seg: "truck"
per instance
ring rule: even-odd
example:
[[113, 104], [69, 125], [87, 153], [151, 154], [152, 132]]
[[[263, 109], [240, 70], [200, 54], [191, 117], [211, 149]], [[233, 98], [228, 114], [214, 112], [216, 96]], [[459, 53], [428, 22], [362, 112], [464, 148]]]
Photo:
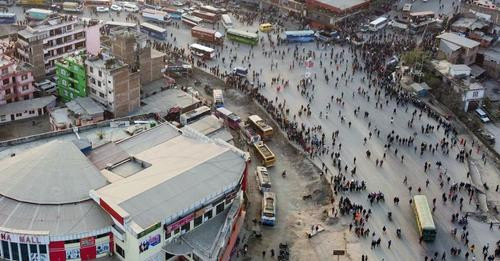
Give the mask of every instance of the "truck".
[[246, 143], [250, 145], [261, 141], [261, 137], [256, 132], [250, 125], [243, 122], [240, 122], [239, 125], [240, 129], [240, 133], [244, 141], [245, 139]]
[[213, 44], [223, 45], [223, 40], [224, 40], [222, 34], [214, 30], [204, 27], [200, 26], [196, 26], [191, 29], [191, 33], [192, 37], [196, 38], [201, 41], [206, 42]]
[[66, 12], [81, 12], [81, 7], [79, 3], [73, 2], [63, 2], [62, 6], [62, 10]]
[[262, 165], [266, 167], [271, 167], [275, 165], [276, 159], [274, 153], [270, 150], [268, 146], [261, 141], [260, 141], [253, 144], [256, 151], [257, 156], [260, 160]]

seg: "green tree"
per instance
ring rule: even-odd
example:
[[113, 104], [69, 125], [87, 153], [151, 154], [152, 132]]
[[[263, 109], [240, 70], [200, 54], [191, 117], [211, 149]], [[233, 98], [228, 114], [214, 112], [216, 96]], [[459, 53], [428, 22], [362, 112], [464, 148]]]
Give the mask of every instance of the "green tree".
[[403, 64], [410, 67], [414, 67], [419, 63], [423, 63], [423, 64], [427, 63], [430, 59], [430, 54], [426, 51], [424, 51], [420, 49], [413, 49], [413, 50], [406, 52], [402, 57]]

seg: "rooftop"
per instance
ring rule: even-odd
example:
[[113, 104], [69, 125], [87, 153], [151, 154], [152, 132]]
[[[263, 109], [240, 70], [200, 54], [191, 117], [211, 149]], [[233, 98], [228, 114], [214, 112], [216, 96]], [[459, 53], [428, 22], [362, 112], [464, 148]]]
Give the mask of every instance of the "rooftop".
[[44, 96], [46, 97], [35, 98], [33, 99], [20, 101], [6, 104], [0, 105], [0, 115], [9, 115], [17, 113], [31, 110], [35, 110], [39, 108], [42, 108], [54, 102], [55, 102], [56, 98], [55, 96]]
[[[201, 206], [202, 201], [211, 199], [229, 191], [237, 185], [245, 168], [245, 160], [241, 151], [227, 144], [220, 142], [215, 142], [199, 134], [191, 133], [180, 135], [177, 129], [169, 124], [165, 123], [157, 127], [139, 134], [116, 144], [118, 147], [134, 158], [147, 163], [149, 166], [138, 172], [95, 191], [96, 196], [108, 204], [125, 218], [129, 217], [132, 222], [131, 226], [137, 234], [160, 220], [175, 218], [192, 209]], [[115, 163], [111, 161], [105, 165]]]
[[[192, 106], [194, 104], [199, 104], [201, 103], [198, 99], [187, 93], [179, 89], [172, 88], [160, 92], [145, 98], [141, 101], [144, 105], [141, 106], [136, 114], [140, 114], [148, 112], [159, 113], [163, 116], [167, 114], [169, 109], [175, 107], [179, 107], [182, 109]], [[163, 79], [162, 81], [159, 83], [163, 83]]]
[[96, 102], [91, 98], [89, 97], [79, 97], [67, 103], [66, 104], [66, 105], [70, 111], [77, 115], [81, 118], [91, 118], [92, 116], [101, 115], [104, 113], [104, 109]]
[[103, 53], [96, 56], [89, 56], [86, 60], [86, 64], [89, 64], [96, 67], [103, 68], [110, 71], [122, 68], [127, 66], [129, 66], [119, 59], [116, 58], [112, 55], [105, 53]]
[[359, 5], [369, 2], [369, 0], [307, 0], [307, 2], [314, 2], [333, 7], [342, 10], [346, 10], [357, 7]]
[[440, 39], [447, 41], [456, 45], [468, 48], [473, 48], [480, 45], [480, 43], [476, 41], [467, 38], [454, 33], [452, 33], [446, 32], [436, 37]]

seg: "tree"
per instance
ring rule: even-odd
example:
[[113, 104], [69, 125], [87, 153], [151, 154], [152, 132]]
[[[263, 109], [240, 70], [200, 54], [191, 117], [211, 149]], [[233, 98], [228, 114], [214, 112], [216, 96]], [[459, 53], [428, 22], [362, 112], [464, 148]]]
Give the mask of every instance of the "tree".
[[430, 60], [430, 56], [429, 52], [421, 50], [422, 49], [413, 49], [413, 50], [406, 52], [402, 57], [403, 64], [410, 67], [414, 68], [417, 64], [421, 63], [425, 64], [426, 63]]

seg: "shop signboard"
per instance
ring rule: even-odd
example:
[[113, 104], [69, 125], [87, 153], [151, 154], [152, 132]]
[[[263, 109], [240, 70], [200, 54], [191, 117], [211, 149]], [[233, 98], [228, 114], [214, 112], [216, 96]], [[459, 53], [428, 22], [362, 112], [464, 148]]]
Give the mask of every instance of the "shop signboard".
[[103, 242], [105, 243], [101, 243], [96, 246], [96, 254], [99, 255], [104, 253], [108, 253], [110, 250], [109, 244], [111, 243], [107, 242]]
[[0, 232], [0, 240], [5, 241], [13, 242], [13, 243], [34, 244], [48, 244], [49, 242], [49, 238], [48, 236], [38, 235], [29, 235], [17, 234], [5, 232]]
[[66, 249], [66, 257], [67, 261], [69, 259], [79, 259], [80, 257], [80, 248], [73, 248], [69, 249]]
[[174, 223], [167, 226], [167, 233], [169, 233], [175, 230], [176, 229], [181, 227], [186, 224], [190, 222], [194, 219], [194, 213], [192, 213]]
[[160, 234], [156, 234], [156, 235], [151, 236], [145, 240], [142, 241], [139, 246], [139, 253], [141, 253], [148, 250], [148, 249], [153, 247], [157, 245], [161, 242], [161, 238]]
[[159, 222], [155, 224], [146, 229], [139, 233], [138, 232], [137, 238], [139, 239], [145, 236], [161, 227], [161, 222]]
[[81, 248], [90, 247], [95, 245], [95, 238], [93, 237], [85, 237], [87, 238], [82, 238], [80, 241], [80, 246]]
[[46, 254], [31, 253], [30, 256], [30, 260], [33, 261], [48, 261], [49, 259], [48, 260], [48, 255]]

